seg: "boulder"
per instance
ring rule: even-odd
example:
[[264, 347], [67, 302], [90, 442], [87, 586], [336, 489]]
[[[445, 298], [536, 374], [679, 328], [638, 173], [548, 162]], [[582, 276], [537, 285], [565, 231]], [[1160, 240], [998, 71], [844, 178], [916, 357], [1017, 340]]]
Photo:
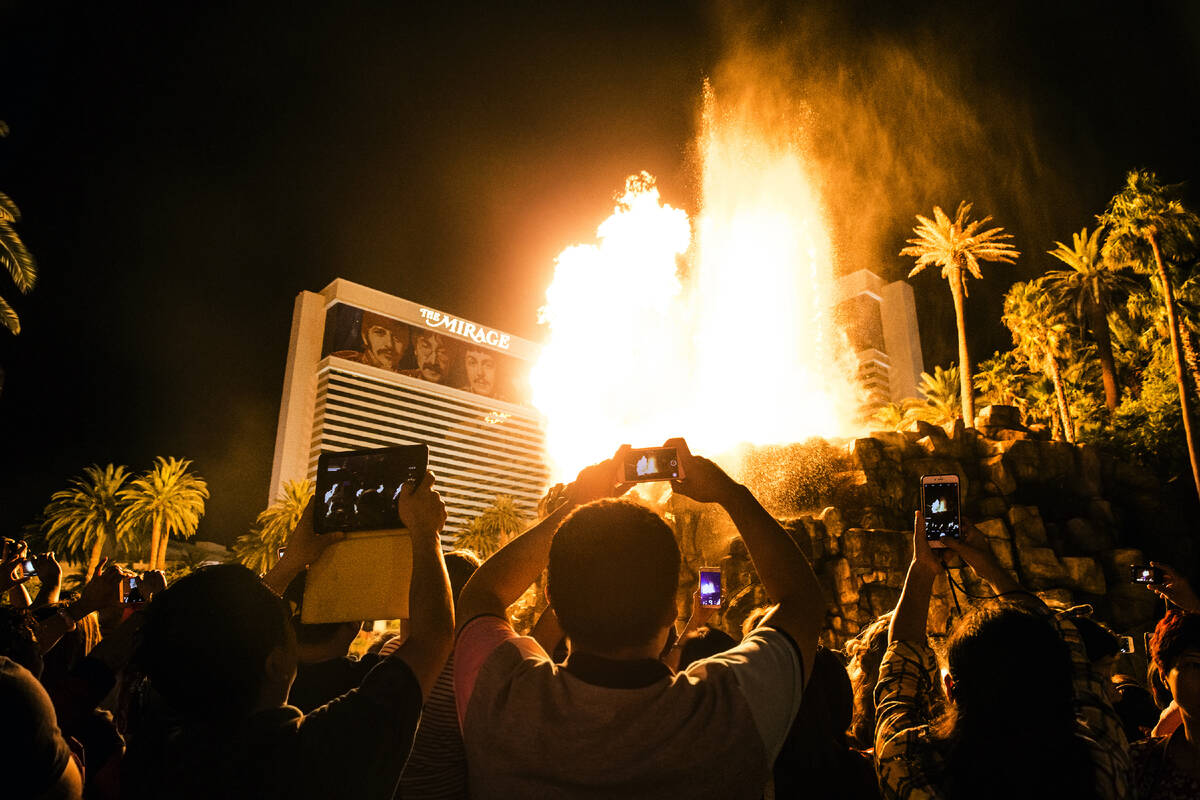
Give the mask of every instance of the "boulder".
[[1007, 519], [1014, 536], [1014, 540], [1018, 548], [1035, 547], [1044, 547], [1048, 541], [1047, 534], [1038, 509], [1032, 506], [1013, 506], [1008, 510]]
[[1065, 481], [1074, 474], [1076, 463], [1075, 445], [1063, 442], [1039, 442], [1037, 445], [1039, 452], [1040, 473], [1037, 479], [1042, 482], [1057, 481]]
[[1010, 495], [1016, 491], [1017, 485], [1014, 475], [1005, 459], [1004, 453], [985, 458], [980, 462], [982, 478], [985, 482], [985, 489], [991, 488], [995, 494], [1005, 496]]
[[1072, 557], [1068, 556], [1060, 559], [1067, 574], [1068, 585], [1075, 590], [1092, 595], [1104, 595], [1107, 586], [1102, 569], [1096, 559], [1088, 557]]
[[1073, 518], [1067, 521], [1065, 528], [1066, 541], [1070, 549], [1087, 554], [1096, 554], [1112, 548], [1116, 544], [1115, 537], [1104, 531], [1099, 530], [1088, 520], [1081, 518]]
[[1052, 549], [1045, 547], [1018, 547], [1018, 557], [1026, 585], [1031, 589], [1038, 590], [1063, 587], [1067, 581], [1067, 573], [1063, 566]]
[[942, 426], [947, 436], [954, 442], [965, 442], [967, 438], [966, 433], [966, 426], [961, 417], [957, 417], [952, 423], [948, 423]]
[[881, 499], [877, 484], [871, 481], [863, 469], [838, 472], [833, 475], [831, 491], [835, 501], [840, 507], [850, 509], [861, 509], [865, 507], [878, 504]]
[[1090, 444], [1083, 444], [1075, 448], [1074, 491], [1081, 496], [1090, 497], [1098, 497], [1102, 492], [1103, 485], [1101, 464], [1099, 455], [1095, 446]]
[[885, 447], [893, 448], [902, 452], [908, 447], [908, 442], [903, 433], [898, 431], [878, 431], [870, 433], [870, 437], [878, 442]]
[[975, 527], [987, 538], [995, 538], [1003, 541], [1007, 541], [1011, 540], [1011, 535], [1003, 519], [995, 518], [982, 519], [975, 523]]
[[[1105, 575], [1109, 582], [1115, 587], [1130, 584], [1130, 565], [1147, 563], [1147, 561], [1142, 551], [1135, 548], [1114, 548], [1100, 554], [1099, 559]], [[1135, 587], [1139, 590], [1143, 587]]]
[[1013, 548], [1011, 542], [1004, 539], [998, 538], [988, 537], [987, 542], [997, 562], [1003, 567], [1013, 573], [1015, 578], [1015, 565], [1013, 555]]
[[947, 438], [944, 435], [940, 437], [930, 436], [926, 436], [919, 439], [915, 444], [931, 456], [941, 458], [952, 458], [957, 454], [958, 448]]
[[851, 528], [845, 532], [843, 539], [843, 553], [855, 569], [863, 571], [889, 571], [894, 572], [906, 569], [911, 559], [911, 533], [874, 529]]
[[[928, 436], [938, 436], [945, 437], [945, 432], [939, 427], [933, 424], [923, 420], [918, 419], [912, 421], [905, 427], [905, 431], [909, 436], [912, 441]], [[916, 438], [911, 438], [914, 433]]]
[[983, 407], [977, 412], [974, 422], [974, 427], [978, 429], [989, 428], [996, 428], [1018, 430], [1024, 430], [1019, 409], [1014, 406], [994, 404]]
[[853, 573], [849, 561], [845, 558], [837, 558], [831, 564], [831, 571], [837, 604], [843, 608], [847, 609], [858, 604], [861, 583]]
[[868, 472], [877, 469], [884, 459], [884, 444], [875, 438], [860, 438], [854, 440], [850, 446], [850, 453], [861, 470]]
[[1041, 446], [1045, 443], [1027, 440], [1014, 442], [1011, 448], [1001, 457], [1005, 466], [1012, 475], [1018, 485], [1024, 483], [1035, 484], [1041, 482], [1042, 472]]
[[1007, 513], [1008, 505], [1006, 501], [1001, 497], [997, 496], [985, 496], [979, 500], [978, 507], [978, 514], [980, 518], [989, 517], [999, 517], [1003, 516]]
[[1126, 582], [1110, 584], [1102, 609], [1104, 618], [1118, 630], [1131, 630], [1145, 625], [1154, 619], [1157, 614], [1158, 597], [1143, 585]]
[[1088, 518], [1098, 530], [1116, 532], [1118, 528], [1117, 520], [1109, 501], [1094, 496], [1088, 503]]
[[900, 595], [900, 590], [883, 583], [867, 583], [862, 588], [860, 594], [860, 606], [865, 614], [872, 618], [877, 618], [895, 608]]
[[841, 542], [844, 532], [844, 525], [842, 516], [839, 510], [835, 507], [830, 506], [823, 509], [815, 519], [824, 527], [828, 552], [832, 555], [838, 554], [841, 549]]

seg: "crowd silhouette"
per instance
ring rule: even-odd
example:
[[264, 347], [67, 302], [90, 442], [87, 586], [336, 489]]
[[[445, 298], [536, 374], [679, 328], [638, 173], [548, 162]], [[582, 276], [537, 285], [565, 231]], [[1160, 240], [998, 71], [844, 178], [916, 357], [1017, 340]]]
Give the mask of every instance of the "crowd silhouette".
[[[350, 655], [364, 623], [301, 623], [307, 569], [339, 535], [316, 535], [310, 504], [276, 565], [261, 577], [238, 565], [204, 566], [169, 585], [160, 571], [139, 575], [103, 562], [77, 593], [65, 596], [57, 559], [6, 538], [0, 560], [0, 695], [4, 797], [25, 798], [1136, 798], [1200, 798], [1200, 602], [1184, 572], [1160, 563], [1161, 580], [1146, 587], [1164, 598], [1164, 614], [1146, 643], [1147, 675], [1116, 673], [1123, 641], [1086, 607], [1050, 608], [997, 562], [979, 532], [964, 521], [964, 537], [932, 550], [920, 514], [914, 521], [912, 561], [897, 605], [839, 650], [820, 644], [827, 611], [821, 587], [800, 547], [745, 487], [676, 438], [683, 476], [672, 490], [697, 502], [719, 504], [732, 521], [770, 601], [735, 632], [712, 624], [717, 611], [694, 596], [687, 623], [678, 628], [681, 552], [665, 519], [627, 498], [617, 479], [621, 451], [551, 493], [558, 505], [482, 563], [468, 551], [443, 554], [439, 538], [447, 516], [432, 473], [403, 485], [395, 503], [413, 544], [408, 618], [398, 635], [375, 641], [363, 655]], [[991, 597], [970, 599], [944, 642], [930, 643], [926, 634], [933, 582], [951, 560], [960, 561], [991, 588]], [[527, 636], [515, 629], [508, 610], [542, 577], [549, 606]], [[31, 571], [41, 583], [33, 599], [24, 586]]]

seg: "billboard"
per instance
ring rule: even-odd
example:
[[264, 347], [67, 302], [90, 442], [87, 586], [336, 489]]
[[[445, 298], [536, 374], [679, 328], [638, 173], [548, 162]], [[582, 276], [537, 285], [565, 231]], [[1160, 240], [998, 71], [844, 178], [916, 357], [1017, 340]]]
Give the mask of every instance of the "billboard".
[[486, 398], [528, 405], [528, 362], [505, 353], [511, 339], [509, 335], [433, 311], [421, 309], [422, 325], [410, 324], [391, 317], [343, 303], [334, 303], [326, 312], [322, 357], [332, 356], [476, 394]]

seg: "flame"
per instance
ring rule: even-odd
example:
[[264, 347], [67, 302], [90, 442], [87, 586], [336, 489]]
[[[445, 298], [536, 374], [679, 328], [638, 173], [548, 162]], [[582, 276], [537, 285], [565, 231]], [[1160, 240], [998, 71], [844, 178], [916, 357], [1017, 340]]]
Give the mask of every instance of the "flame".
[[663, 203], [652, 176], [646, 173], [630, 177], [612, 215], [597, 228], [598, 243], [574, 245], [561, 252], [539, 319], [549, 327], [549, 339], [531, 375], [534, 403], [547, 419], [547, 449], [555, 479], [568, 479], [584, 466], [610, 456], [617, 445], [654, 446], [673, 435], [685, 436], [694, 451], [717, 456], [742, 443], [773, 444], [847, 432], [858, 404], [853, 360], [844, 337], [832, 322], [834, 257], [823, 207], [800, 146], [786, 125], [783, 135], [749, 109], [721, 110], [707, 84], [702, 135], [702, 210], [694, 225], [685, 212]]

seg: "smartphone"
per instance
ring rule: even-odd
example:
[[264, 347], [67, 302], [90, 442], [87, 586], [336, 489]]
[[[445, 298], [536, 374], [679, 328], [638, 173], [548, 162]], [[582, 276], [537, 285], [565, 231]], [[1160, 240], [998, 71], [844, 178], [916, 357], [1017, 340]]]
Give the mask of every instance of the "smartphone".
[[702, 607], [711, 608], [719, 608], [722, 603], [722, 573], [720, 567], [702, 567], [699, 572], [700, 603]]
[[287, 548], [284, 546], [282, 546], [277, 549], [277, 559], [282, 559]]
[[926, 475], [921, 477], [921, 506], [925, 524], [926, 535], [931, 547], [945, 547], [942, 539], [947, 538], [960, 539], [961, 531], [960, 500], [960, 484], [957, 474], [947, 475]]
[[628, 450], [620, 467], [618, 481], [625, 483], [630, 483], [675, 480], [681, 479], [685, 476], [675, 447], [660, 447], [658, 448], [645, 448]]
[[1121, 642], [1120, 648], [1120, 652], [1126, 654], [1134, 653], [1135, 649], [1134, 637], [1126, 635], [1127, 636], [1120, 636], [1119, 638]]
[[140, 590], [140, 578], [135, 576], [127, 579], [127, 590], [124, 602], [127, 604], [143, 603], [144, 599]]
[[338, 531], [352, 531], [403, 528], [396, 505], [402, 485], [407, 481], [420, 482], [428, 467], [428, 446], [419, 444], [346, 452], [321, 454], [318, 460], [316, 487], [317, 505], [313, 519], [315, 533], [322, 534]]
[[1159, 584], [1163, 583], [1165, 576], [1163, 572], [1160, 568], [1149, 565], [1130, 565], [1130, 580], [1135, 583], [1150, 584]]
[[26, 559], [21, 563], [23, 577], [33, 577], [37, 575], [36, 567], [31, 559]]

